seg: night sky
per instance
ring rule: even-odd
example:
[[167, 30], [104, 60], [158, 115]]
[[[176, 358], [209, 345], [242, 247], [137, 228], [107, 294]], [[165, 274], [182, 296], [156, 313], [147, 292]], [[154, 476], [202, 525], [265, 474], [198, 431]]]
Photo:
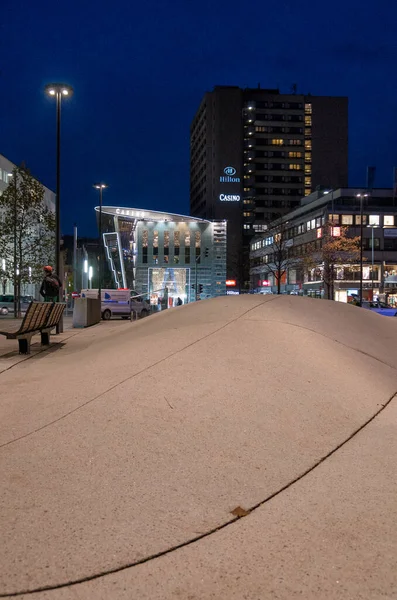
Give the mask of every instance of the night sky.
[[45, 83], [56, 81], [69, 83], [75, 90], [74, 98], [63, 103], [62, 127], [62, 231], [68, 234], [76, 221], [81, 235], [97, 235], [93, 209], [98, 194], [90, 186], [100, 179], [110, 185], [104, 196], [104, 204], [123, 205], [189, 214], [189, 126], [203, 94], [218, 85], [277, 87], [288, 93], [295, 82], [299, 93], [349, 96], [350, 185], [364, 186], [367, 165], [377, 165], [375, 187], [392, 187], [392, 167], [397, 164], [397, 3], [392, 1], [362, 2], [351, 0], [323, 2], [319, 0], [242, 2], [219, 0], [157, 0], [144, 2], [89, 0], [58, 2], [51, 0], [15, 0], [1, 5], [0, 28], [0, 153], [16, 163], [23, 161], [44, 184], [55, 190], [55, 103], [43, 94]]

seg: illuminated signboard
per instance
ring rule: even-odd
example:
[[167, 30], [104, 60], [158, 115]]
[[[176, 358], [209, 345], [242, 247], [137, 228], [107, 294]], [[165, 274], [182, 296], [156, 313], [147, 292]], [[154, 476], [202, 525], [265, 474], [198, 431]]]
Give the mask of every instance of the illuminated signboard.
[[231, 286], [235, 286], [236, 284], [236, 280], [226, 280], [226, 286], [231, 287]]
[[264, 280], [263, 282], [262, 280], [262, 286], [266, 287], [269, 286], [270, 286], [270, 282], [268, 280]]
[[228, 166], [223, 169], [224, 175], [220, 177], [220, 182], [223, 183], [240, 183], [240, 178], [238, 177], [233, 177], [236, 173], [236, 169], [232, 166]]
[[220, 201], [235, 202], [239, 202], [240, 200], [240, 195], [221, 194], [219, 195], [219, 199]]

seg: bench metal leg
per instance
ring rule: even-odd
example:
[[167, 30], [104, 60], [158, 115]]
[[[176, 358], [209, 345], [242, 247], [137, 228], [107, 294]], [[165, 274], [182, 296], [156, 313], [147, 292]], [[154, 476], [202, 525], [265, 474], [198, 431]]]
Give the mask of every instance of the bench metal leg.
[[18, 340], [19, 348], [19, 353], [22, 354], [30, 354], [30, 341], [32, 340], [28, 339], [24, 338], [25, 339], [20, 339]]
[[41, 332], [41, 345], [49, 345], [50, 343], [50, 333], [48, 332]]

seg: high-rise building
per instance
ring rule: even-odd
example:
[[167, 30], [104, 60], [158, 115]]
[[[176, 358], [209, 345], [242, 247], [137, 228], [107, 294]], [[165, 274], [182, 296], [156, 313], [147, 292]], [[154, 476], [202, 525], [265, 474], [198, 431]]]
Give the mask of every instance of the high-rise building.
[[276, 89], [244, 89], [228, 86], [216, 86], [213, 91], [205, 94], [191, 125], [190, 156], [190, 211], [193, 216], [205, 219], [226, 219], [228, 223], [227, 278], [236, 282], [236, 289], [248, 287], [249, 243], [253, 235], [266, 229], [268, 223], [299, 205], [301, 198], [319, 187], [338, 188], [348, 186], [348, 101], [346, 97], [328, 97], [297, 94], [282, 94]]

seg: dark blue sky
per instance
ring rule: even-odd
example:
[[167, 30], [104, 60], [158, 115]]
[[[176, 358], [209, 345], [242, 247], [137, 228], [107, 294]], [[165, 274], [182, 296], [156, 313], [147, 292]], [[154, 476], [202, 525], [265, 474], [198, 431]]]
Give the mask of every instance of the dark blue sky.
[[53, 0], [15, 0], [1, 7], [0, 35], [0, 152], [16, 163], [25, 161], [33, 173], [47, 186], [55, 189], [55, 106], [43, 93], [44, 84], [54, 81], [65, 81], [75, 88], [74, 98], [64, 103], [62, 153], [62, 230], [68, 234], [76, 220], [81, 235], [96, 233], [93, 209], [98, 199], [91, 185], [101, 179], [110, 185], [104, 198], [104, 203], [189, 213], [189, 125], [204, 92], [216, 85], [278, 87], [287, 93], [295, 82], [300, 93], [350, 96], [350, 185], [364, 185], [366, 165], [377, 165], [376, 187], [392, 186], [392, 167], [397, 164], [397, 5], [393, 1], [311, 0], [268, 2], [210, 0], [157, 0], [146, 2], [88, 0], [60, 3]]

